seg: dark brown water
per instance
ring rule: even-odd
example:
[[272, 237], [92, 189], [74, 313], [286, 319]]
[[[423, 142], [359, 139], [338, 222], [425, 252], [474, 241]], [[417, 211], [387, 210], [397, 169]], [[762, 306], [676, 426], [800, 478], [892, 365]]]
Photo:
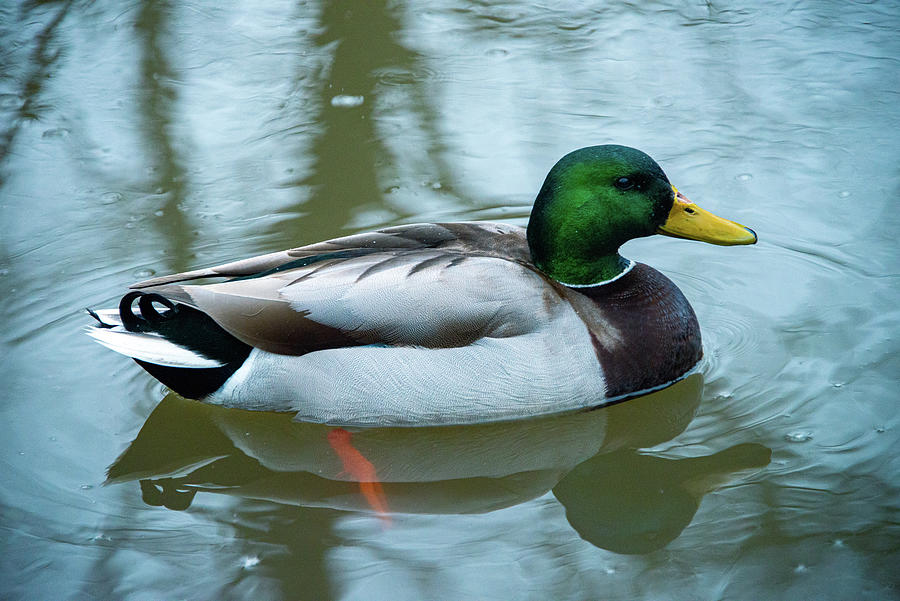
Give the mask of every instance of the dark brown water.
[[[897, 599], [900, 505], [897, 198], [900, 191], [900, 6], [896, 2], [579, 4], [339, 2], [171, 3], [145, 2], [8, 2], [0, 6], [0, 544], [0, 596], [4, 599]], [[659, 237], [630, 242], [624, 254], [657, 267], [678, 283], [699, 314], [706, 353], [702, 374], [664, 392], [589, 414], [479, 427], [357, 432], [352, 441], [378, 471], [387, 515], [380, 516], [328, 441], [328, 430], [279, 416], [219, 410], [170, 396], [133, 363], [101, 348], [81, 333], [85, 306], [109, 306], [135, 280], [397, 223], [477, 219], [525, 223], [532, 199], [551, 164], [573, 148], [600, 143], [626, 143], [654, 155], [677, 186], [700, 205], [755, 228], [761, 239], [755, 248], [722, 248]]]

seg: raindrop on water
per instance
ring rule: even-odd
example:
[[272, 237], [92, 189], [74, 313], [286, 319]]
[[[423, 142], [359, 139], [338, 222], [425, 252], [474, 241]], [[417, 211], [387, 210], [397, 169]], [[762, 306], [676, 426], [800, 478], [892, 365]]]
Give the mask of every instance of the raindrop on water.
[[787, 442], [798, 443], [806, 442], [812, 439], [814, 434], [810, 433], [812, 432], [799, 430], [787, 433], [784, 438]]
[[241, 564], [244, 569], [249, 569], [254, 567], [260, 563], [260, 560], [258, 556], [245, 556], [241, 558]]
[[364, 96], [360, 95], [359, 96], [349, 95], [338, 95], [331, 98], [331, 105], [335, 107], [357, 107], [363, 104], [364, 100]]
[[753, 178], [752, 174], [748, 173], [743, 173], [738, 175], [737, 174], [736, 178], [738, 181], [745, 182], [751, 181]]
[[46, 139], [61, 138], [65, 138], [71, 133], [69, 129], [65, 128], [54, 128], [46, 130], [42, 133], [42, 138]]
[[153, 276], [156, 272], [154, 270], [147, 268], [139, 269], [132, 272], [132, 275], [137, 278], [145, 278]]
[[124, 198], [122, 194], [117, 192], [108, 192], [103, 194], [100, 198], [101, 204], [107, 205], [116, 203], [122, 201]]

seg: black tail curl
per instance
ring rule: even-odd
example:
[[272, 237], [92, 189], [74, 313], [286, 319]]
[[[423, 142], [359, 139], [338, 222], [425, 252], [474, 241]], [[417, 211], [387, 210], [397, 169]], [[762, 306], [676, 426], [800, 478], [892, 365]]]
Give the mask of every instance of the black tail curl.
[[[119, 312], [124, 328], [129, 331], [140, 332], [155, 331], [157, 325], [165, 319], [173, 319], [179, 311], [179, 305], [157, 293], [146, 293], [139, 291], [132, 291], [125, 295], [119, 303]], [[158, 311], [153, 303], [158, 303], [166, 307], [168, 311], [165, 316]], [[133, 306], [137, 298], [140, 315], [134, 315]]]
[[[177, 303], [157, 293], [137, 291], [131, 291], [122, 298], [119, 304], [119, 314], [125, 329], [132, 332], [153, 333], [207, 358], [222, 363], [222, 367], [206, 368], [190, 368], [163, 366], [136, 360], [145, 370], [176, 392], [188, 398], [200, 398], [218, 389], [246, 360], [252, 348], [233, 336], [216, 323], [211, 317], [199, 310], [181, 303]], [[135, 310], [135, 301], [137, 301], [137, 314]]]

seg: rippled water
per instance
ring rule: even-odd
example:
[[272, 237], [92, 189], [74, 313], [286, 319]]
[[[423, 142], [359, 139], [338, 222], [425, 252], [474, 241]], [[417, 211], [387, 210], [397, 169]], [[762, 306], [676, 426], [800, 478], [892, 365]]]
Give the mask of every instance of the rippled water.
[[[1, 367], [0, 596], [6, 599], [423, 599], [898, 599], [898, 306], [897, 195], [900, 188], [900, 8], [893, 2], [581, 4], [561, 9], [524, 3], [269, 2], [258, 3], [8, 2], [0, 7], [0, 321], [3, 346]], [[655, 157], [682, 192], [713, 211], [751, 226], [761, 235], [757, 247], [728, 249], [658, 237], [630, 242], [625, 254], [660, 268], [680, 285], [699, 315], [707, 354], [701, 374], [670, 390], [587, 414], [484, 427], [357, 431], [351, 442], [377, 469], [381, 490], [357, 484], [327, 428], [297, 424], [281, 416], [219, 410], [170, 396], [132, 363], [95, 345], [79, 329], [89, 321], [82, 307], [110, 305], [135, 280], [387, 225], [430, 220], [492, 219], [524, 224], [536, 190], [556, 158], [577, 147], [610, 142], [634, 145]]]

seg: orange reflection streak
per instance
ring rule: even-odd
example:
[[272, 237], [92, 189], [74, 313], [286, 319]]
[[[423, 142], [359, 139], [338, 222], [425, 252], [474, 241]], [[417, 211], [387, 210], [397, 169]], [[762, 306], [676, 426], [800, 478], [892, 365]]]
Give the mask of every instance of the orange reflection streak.
[[350, 432], [341, 428], [330, 430], [327, 436], [328, 442], [343, 464], [344, 472], [350, 475], [359, 483], [360, 491], [369, 505], [376, 513], [386, 526], [391, 524], [386, 498], [381, 483], [378, 479], [374, 465], [360, 452], [352, 445]]

